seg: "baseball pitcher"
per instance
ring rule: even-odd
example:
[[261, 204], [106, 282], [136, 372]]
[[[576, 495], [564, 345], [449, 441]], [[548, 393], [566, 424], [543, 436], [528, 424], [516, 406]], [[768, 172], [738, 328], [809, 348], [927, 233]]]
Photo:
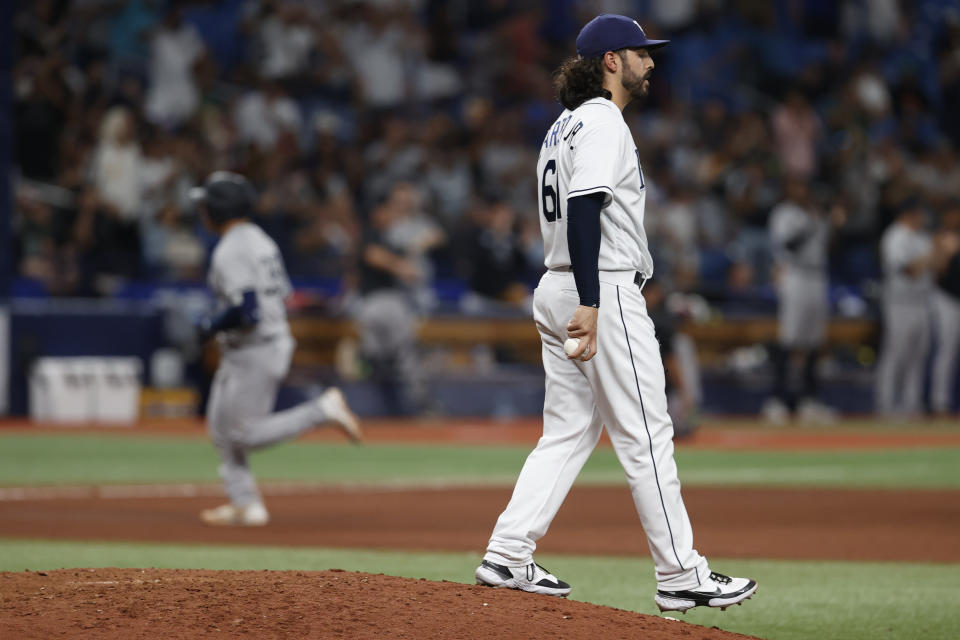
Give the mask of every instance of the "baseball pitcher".
[[673, 427], [668, 414], [664, 373], [659, 347], [640, 289], [654, 271], [643, 225], [646, 190], [638, 152], [621, 112], [629, 102], [647, 95], [654, 63], [649, 53], [667, 42], [648, 39], [638, 22], [624, 16], [603, 14], [584, 26], [577, 39], [578, 57], [567, 60], [557, 75], [558, 95], [565, 109], [548, 131], [541, 148], [537, 169], [546, 268], [534, 295], [534, 318], [541, 337], [546, 383], [542, 438], [525, 462], [508, 505], [496, 523], [484, 557], [474, 576], [480, 584], [562, 596], [569, 594], [571, 587], [534, 562], [535, 543], [544, 535], [605, 426], [624, 470], [653, 556], [658, 586], [654, 599], [661, 610], [683, 611], [696, 606], [727, 607], [751, 597], [758, 587], [755, 581], [711, 572], [706, 559], [694, 549], [692, 529], [681, 495], [673, 449]]
[[343, 430], [354, 443], [361, 439], [360, 427], [339, 389], [330, 388], [317, 398], [282, 412], [272, 413], [280, 384], [287, 375], [295, 344], [286, 318], [285, 299], [292, 290], [276, 243], [249, 219], [254, 199], [252, 188], [243, 176], [223, 171], [212, 174], [203, 186], [193, 190], [191, 196], [203, 211], [207, 225], [221, 237], [212, 257], [208, 279], [220, 312], [200, 323], [203, 336], [218, 335], [222, 358], [214, 377], [207, 412], [208, 431], [220, 457], [220, 473], [230, 503], [201, 512], [201, 520], [212, 526], [263, 526], [270, 519], [249, 466], [248, 453], [293, 438], [316, 426], [329, 423]]

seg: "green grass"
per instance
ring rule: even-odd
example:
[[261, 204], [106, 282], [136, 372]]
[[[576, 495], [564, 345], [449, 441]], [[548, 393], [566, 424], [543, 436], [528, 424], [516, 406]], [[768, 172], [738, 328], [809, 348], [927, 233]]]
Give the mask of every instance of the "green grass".
[[[762, 586], [759, 595], [746, 605], [723, 612], [695, 610], [680, 618], [695, 623], [775, 639], [954, 638], [960, 625], [960, 565], [841, 563], [712, 559], [715, 569], [757, 577]], [[432, 579], [470, 580], [479, 555], [472, 553], [428, 553], [265, 547], [53, 542], [0, 539], [0, 569], [11, 570], [109, 566], [232, 569], [314, 569], [339, 568]], [[64, 433], [0, 434], [0, 486], [143, 483], [216, 482], [216, 457], [210, 444], [196, 437]], [[684, 485], [725, 485], [960, 489], [960, 448], [854, 451], [715, 451], [681, 448], [676, 455]], [[405, 482], [512, 483], [529, 450], [529, 446], [369, 445], [359, 447], [310, 441], [280, 446], [253, 456], [254, 469], [262, 480], [341, 483], [358, 482]], [[575, 585], [574, 598], [654, 614], [652, 566], [647, 559], [545, 555], [538, 559]], [[596, 484], [623, 484], [623, 473], [611, 448], [598, 448], [585, 468], [580, 482]]]
[[[862, 640], [916, 638], [931, 640], [954, 638], [960, 625], [960, 567], [923, 564], [737, 560], [712, 560], [712, 567], [754, 577], [762, 584], [758, 595], [745, 605], [725, 611], [697, 610], [676, 617], [693, 623], [778, 640]], [[333, 568], [431, 579], [470, 582], [479, 554], [469, 553], [431, 553], [267, 547], [94, 543], [0, 540], [0, 570], [40, 570], [81, 567], [148, 567], [171, 568], [313, 570]], [[652, 566], [649, 559], [546, 555], [537, 559], [574, 585], [573, 599], [654, 614]]]
[[[142, 483], [217, 482], [216, 458], [210, 443], [194, 438], [171, 436], [122, 436], [47, 433], [32, 435], [0, 435], [0, 486]], [[857, 451], [715, 451], [681, 448], [676, 455], [684, 485], [727, 485], [960, 489], [960, 448]], [[253, 455], [254, 469], [261, 480], [344, 483], [353, 482], [413, 482], [442, 481], [462, 483], [512, 484], [530, 448], [526, 446], [426, 445], [375, 444], [360, 447], [309, 441], [279, 446]], [[611, 448], [601, 447], [594, 452], [579, 479], [584, 484], [623, 484], [624, 474]]]
[[681, 450], [676, 454], [682, 482], [686, 485], [740, 485], [874, 488], [960, 488], [960, 475], [956, 471], [960, 462], [960, 449], [930, 449], [846, 451], [723, 451]]

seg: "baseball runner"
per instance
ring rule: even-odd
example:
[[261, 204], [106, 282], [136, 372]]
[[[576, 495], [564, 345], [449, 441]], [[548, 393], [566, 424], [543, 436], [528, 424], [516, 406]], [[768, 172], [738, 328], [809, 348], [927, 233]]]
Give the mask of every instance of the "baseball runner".
[[917, 202], [908, 202], [901, 209], [897, 218], [883, 234], [880, 248], [882, 268], [885, 276], [882, 305], [883, 319], [883, 334], [876, 383], [876, 396], [877, 410], [881, 415], [916, 415], [921, 412], [924, 371], [931, 336], [929, 306], [932, 287], [932, 246], [930, 236], [925, 232], [926, 212]]
[[244, 177], [230, 172], [216, 172], [190, 194], [204, 211], [206, 222], [221, 238], [213, 253], [208, 280], [218, 302], [219, 314], [200, 323], [203, 336], [218, 335], [222, 358], [214, 377], [207, 412], [208, 431], [220, 457], [220, 473], [230, 503], [201, 512], [201, 520], [212, 526], [263, 526], [270, 520], [249, 465], [248, 453], [292, 438], [324, 422], [339, 427], [356, 443], [362, 438], [358, 423], [338, 388], [330, 388], [317, 398], [281, 412], [272, 413], [279, 386], [287, 374], [295, 344], [288, 328], [284, 300], [292, 290], [277, 246], [260, 228], [248, 220], [253, 204], [253, 190]]
[[[780, 423], [786, 421], [794, 404], [801, 420], [815, 422], [832, 422], [836, 417], [834, 411], [818, 400], [817, 360], [825, 341], [829, 314], [827, 257], [831, 223], [842, 223], [842, 213], [838, 210], [832, 220], [817, 210], [811, 201], [807, 181], [793, 176], [785, 182], [785, 199], [771, 211], [769, 226], [770, 239], [777, 268], [778, 324], [777, 344], [771, 349], [774, 368], [774, 395], [764, 405], [763, 412], [769, 421]], [[789, 368], [794, 355], [803, 359], [803, 382], [799, 402], [795, 403], [788, 388]]]
[[706, 559], [693, 548], [692, 528], [681, 496], [672, 443], [673, 428], [667, 412], [664, 372], [654, 328], [647, 314], [641, 287], [654, 271], [644, 229], [645, 185], [633, 137], [620, 112], [630, 102], [647, 94], [654, 64], [649, 52], [667, 42], [648, 39], [638, 22], [623, 16], [602, 14], [584, 26], [577, 39], [578, 57], [568, 60], [559, 70], [556, 85], [564, 111], [546, 134], [537, 165], [546, 268], [534, 295], [534, 318], [540, 334], [546, 382], [542, 437], [522, 468], [510, 502], [496, 523], [484, 557], [474, 576], [479, 584], [560, 596], [569, 595], [571, 587], [533, 561], [537, 541], [544, 535], [605, 426], [624, 469], [655, 563], [658, 588], [654, 598], [660, 610], [684, 611], [695, 606], [726, 607], [750, 598], [757, 589], [756, 581], [711, 572]]

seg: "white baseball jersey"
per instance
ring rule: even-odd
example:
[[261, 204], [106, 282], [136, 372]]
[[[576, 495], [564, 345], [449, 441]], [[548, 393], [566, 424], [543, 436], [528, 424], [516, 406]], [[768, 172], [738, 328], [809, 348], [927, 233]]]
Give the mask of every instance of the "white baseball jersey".
[[[544, 140], [539, 159], [541, 226], [548, 269], [534, 292], [534, 319], [541, 337], [545, 380], [543, 436], [524, 464], [508, 506], [497, 521], [484, 560], [513, 568], [530, 565], [537, 542], [544, 534], [605, 428], [625, 471], [653, 558], [659, 587], [668, 591], [698, 588], [710, 573], [708, 561], [694, 549], [692, 528], [682, 499], [673, 452], [673, 427], [669, 414], [660, 349], [634, 272], [650, 277], [654, 271], [643, 226], [645, 189], [634, 141], [618, 107], [608, 100], [597, 97], [560, 116]], [[574, 279], [567, 244], [567, 199], [592, 193], [604, 193], [604, 206], [601, 215], [601, 241], [598, 265], [601, 303], [597, 312], [597, 353], [589, 362], [568, 359], [564, 351], [567, 327], [580, 301]]]
[[885, 294], [889, 302], [910, 303], [925, 303], [932, 290], [932, 273], [928, 272], [917, 276], [911, 275], [905, 271], [906, 267], [920, 258], [930, 253], [932, 247], [929, 235], [921, 231], [916, 231], [903, 224], [895, 222], [888, 227], [881, 240], [881, 258], [885, 281]]
[[240, 304], [244, 292], [251, 290], [256, 292], [259, 311], [259, 321], [254, 327], [247, 329], [236, 329], [222, 333], [222, 344], [233, 348], [272, 337], [290, 335], [284, 300], [291, 293], [292, 289], [277, 245], [262, 229], [253, 223], [241, 222], [230, 228], [222, 237], [213, 254], [208, 277], [209, 285], [216, 296], [219, 307], [224, 308]]
[[604, 206], [601, 216], [601, 242], [598, 265], [600, 271], [640, 271], [647, 279], [653, 275], [653, 263], [643, 225], [646, 191], [638, 154], [632, 135], [618, 107], [612, 101], [594, 97], [572, 111], [565, 109], [549, 130], [542, 144], [537, 167], [540, 197], [540, 223], [545, 249], [545, 265], [549, 270], [571, 266], [567, 240], [566, 202], [569, 198], [596, 193], [604, 193]]

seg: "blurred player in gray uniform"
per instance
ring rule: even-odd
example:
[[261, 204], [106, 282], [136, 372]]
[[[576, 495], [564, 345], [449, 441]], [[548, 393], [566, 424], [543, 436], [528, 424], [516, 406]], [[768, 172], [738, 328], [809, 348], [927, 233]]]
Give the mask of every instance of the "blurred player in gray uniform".
[[427, 254], [445, 240], [439, 228], [421, 212], [419, 191], [410, 183], [397, 183], [393, 188], [387, 200], [373, 210], [364, 236], [358, 273], [361, 298], [356, 310], [362, 355], [370, 363], [375, 379], [380, 383], [389, 411], [396, 414], [426, 413], [430, 407], [429, 391], [420, 360], [417, 340], [418, 316], [418, 300], [428, 288], [432, 270]]
[[937, 348], [934, 358], [931, 385], [931, 405], [935, 413], [945, 415], [952, 412], [954, 403], [953, 393], [956, 383], [958, 354], [960, 350], [960, 203], [954, 203], [944, 214], [935, 240], [934, 263], [936, 275], [936, 287], [934, 293], [934, 320]]
[[[828, 248], [832, 220], [814, 207], [806, 180], [788, 178], [785, 183], [785, 200], [776, 206], [771, 213], [769, 224], [770, 239], [777, 268], [778, 330], [777, 343], [772, 350], [774, 370], [774, 395], [764, 404], [763, 413], [768, 420], [778, 423], [786, 422], [794, 406], [801, 421], [828, 422], [835, 420], [835, 412], [818, 400], [817, 362], [825, 342], [829, 313], [828, 286]], [[802, 359], [803, 373], [799, 401], [795, 402], [789, 389], [790, 365], [795, 358]], [[832, 222], [842, 223], [842, 217], [838, 213]]]
[[628, 17], [604, 14], [587, 24], [576, 39], [579, 57], [568, 59], [557, 74], [557, 90], [565, 109], [548, 131], [541, 147], [537, 170], [546, 271], [534, 293], [534, 319], [541, 337], [545, 384], [543, 435], [523, 466], [511, 499], [496, 524], [475, 577], [480, 584], [559, 596], [570, 594], [571, 587], [533, 561], [535, 548], [556, 514], [578, 474], [606, 428], [625, 473], [654, 561], [657, 587], [654, 599], [660, 610], [686, 610], [698, 606], [727, 607], [751, 597], [758, 587], [756, 581], [716, 574], [693, 546], [693, 530], [682, 498], [673, 449], [673, 427], [668, 412], [664, 371], [657, 339], [640, 287], [654, 274], [644, 226], [646, 191], [638, 150], [621, 110], [632, 100], [647, 95], [654, 66], [649, 50], [667, 43], [648, 39], [639, 24]]
[[932, 290], [932, 245], [930, 237], [925, 230], [927, 213], [917, 202], [909, 202], [902, 207], [898, 216], [883, 234], [880, 249], [884, 280], [882, 308], [883, 318], [883, 333], [876, 382], [876, 406], [878, 413], [888, 416], [910, 416], [922, 413], [922, 387], [931, 334], [930, 327], [930, 306]]
[[215, 172], [204, 185], [193, 190], [191, 196], [202, 207], [208, 225], [221, 237], [212, 257], [208, 279], [220, 312], [200, 324], [204, 336], [218, 335], [222, 357], [214, 378], [207, 413], [208, 430], [221, 459], [220, 472], [230, 503], [200, 513], [203, 521], [210, 525], [261, 526], [270, 520], [248, 462], [249, 452], [290, 439], [324, 422], [339, 427], [355, 442], [362, 438], [359, 426], [339, 389], [330, 388], [317, 398], [281, 412], [272, 413], [280, 384], [287, 375], [295, 344], [286, 318], [285, 299], [292, 291], [277, 245], [257, 226], [248, 220], [253, 204], [253, 190], [243, 176], [227, 172]]

